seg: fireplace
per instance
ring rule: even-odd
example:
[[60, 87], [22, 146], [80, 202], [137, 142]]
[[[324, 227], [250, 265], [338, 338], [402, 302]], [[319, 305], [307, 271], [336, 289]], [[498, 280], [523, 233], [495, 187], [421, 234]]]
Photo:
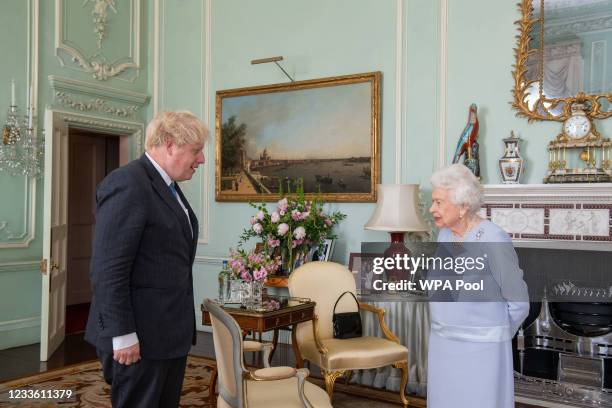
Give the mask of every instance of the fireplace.
[[531, 312], [513, 342], [513, 352], [515, 372], [515, 391], [517, 396], [546, 400], [555, 403], [566, 403], [583, 407], [612, 407], [612, 251], [569, 250], [563, 249], [517, 248], [520, 264], [530, 290]]

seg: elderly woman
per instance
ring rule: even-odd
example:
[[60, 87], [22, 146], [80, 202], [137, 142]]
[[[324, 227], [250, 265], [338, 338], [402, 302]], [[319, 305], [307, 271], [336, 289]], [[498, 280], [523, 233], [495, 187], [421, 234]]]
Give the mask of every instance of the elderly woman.
[[[492, 222], [482, 219], [479, 215], [482, 199], [481, 184], [466, 166], [454, 164], [436, 171], [430, 179], [433, 187], [431, 212], [436, 226], [440, 228], [438, 242], [466, 243], [463, 247], [487, 248], [483, 269], [490, 277], [488, 291], [496, 294], [495, 301], [479, 301], [465, 293], [453, 294], [460, 302], [430, 302], [431, 326], [428, 357], [428, 381], [427, 402], [429, 408], [514, 408], [513, 367], [511, 340], [528, 313], [529, 307], [527, 291], [509, 235]], [[484, 245], [467, 244], [480, 242]]]

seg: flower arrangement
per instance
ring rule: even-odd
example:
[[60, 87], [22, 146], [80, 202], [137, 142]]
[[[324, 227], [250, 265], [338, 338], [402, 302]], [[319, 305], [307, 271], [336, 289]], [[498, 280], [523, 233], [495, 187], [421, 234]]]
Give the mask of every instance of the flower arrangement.
[[230, 249], [230, 257], [229, 266], [233, 273], [245, 282], [250, 282], [254, 281], [259, 282], [263, 282], [269, 274], [274, 274], [280, 265], [280, 258], [273, 258], [268, 254], [264, 252], [246, 251], [240, 248], [236, 250]]
[[321, 248], [326, 238], [337, 238], [331, 231], [346, 215], [340, 212], [326, 213], [323, 208], [324, 204], [316, 199], [308, 202], [305, 198], [302, 184], [299, 180], [296, 184], [296, 194], [288, 195], [278, 201], [275, 209], [271, 213], [265, 203], [249, 204], [258, 211], [250, 220], [251, 227], [244, 230], [240, 241], [240, 245], [252, 238], [257, 238], [263, 245], [266, 253], [273, 254], [278, 247], [282, 253], [288, 254], [288, 264], [292, 266], [293, 254], [307, 252], [314, 247]]

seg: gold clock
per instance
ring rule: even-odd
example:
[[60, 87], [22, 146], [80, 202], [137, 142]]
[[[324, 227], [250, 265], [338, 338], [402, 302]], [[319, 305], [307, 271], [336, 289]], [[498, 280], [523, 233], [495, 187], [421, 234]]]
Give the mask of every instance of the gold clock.
[[601, 182], [612, 182], [612, 176], [610, 154], [612, 144], [609, 138], [603, 138], [597, 131], [590, 115], [589, 106], [579, 101], [571, 105], [571, 114], [563, 123], [561, 133], [548, 145], [549, 157], [548, 173], [544, 179], [544, 183]]

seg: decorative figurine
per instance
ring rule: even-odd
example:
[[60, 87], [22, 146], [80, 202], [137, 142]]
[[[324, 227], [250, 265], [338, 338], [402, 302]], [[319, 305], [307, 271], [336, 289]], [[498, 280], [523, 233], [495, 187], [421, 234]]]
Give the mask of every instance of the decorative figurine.
[[476, 104], [472, 103], [469, 108], [468, 121], [458, 141], [453, 159], [453, 163], [458, 163], [463, 155], [465, 154], [464, 163], [473, 173], [476, 177], [480, 177], [479, 154], [479, 146], [476, 141], [479, 128], [479, 124], [477, 116], [477, 108]]
[[499, 160], [499, 166], [502, 182], [505, 184], [516, 184], [520, 182], [520, 177], [521, 177], [524, 164], [524, 160], [520, 157], [519, 144], [520, 138], [515, 135], [513, 131], [511, 131], [511, 136], [502, 140], [505, 145], [505, 151], [503, 156]]

